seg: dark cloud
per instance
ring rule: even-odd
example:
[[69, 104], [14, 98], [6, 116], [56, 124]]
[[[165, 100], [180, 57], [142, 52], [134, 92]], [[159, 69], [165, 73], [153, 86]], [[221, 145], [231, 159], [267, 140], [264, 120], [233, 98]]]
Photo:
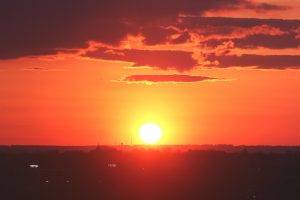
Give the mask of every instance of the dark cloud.
[[[265, 69], [277, 69], [296, 68], [300, 68], [300, 56], [298, 55], [251, 55], [245, 54], [240, 56], [234, 55], [225, 55], [217, 56], [213, 54], [212, 54], [207, 57], [207, 59], [213, 63], [218, 62], [217, 68], [218, 67], [232, 67], [236, 66], [241, 67], [255, 67]], [[217, 66], [212, 64], [211, 66]]]
[[221, 45], [225, 42], [229, 42], [230, 41], [234, 43], [234, 46], [239, 48], [246, 49], [254, 49], [259, 47], [263, 47], [273, 49], [299, 48], [300, 44], [300, 39], [296, 38], [296, 34], [271, 35], [263, 34], [256, 34], [254, 35], [250, 35], [242, 38], [222, 39], [211, 39], [204, 42], [204, 44], [210, 47], [216, 48], [217, 46]]
[[261, 12], [269, 10], [286, 10], [290, 8], [287, 6], [282, 6], [266, 3], [258, 3], [256, 4], [250, 1], [246, 1], [244, 4], [244, 8], [248, 9], [255, 10], [258, 12]]
[[237, 18], [217, 17], [182, 17], [180, 21], [181, 22], [176, 25], [182, 29], [200, 29], [205, 30], [205, 28], [209, 28], [207, 33], [208, 35], [213, 34], [228, 34], [234, 31], [234, 29], [238, 27], [247, 28], [264, 25], [270, 25], [268, 26], [279, 28], [283, 31], [297, 29], [295, 28], [300, 27], [300, 20], [275, 19], [268, 19], [246, 18]]
[[114, 49], [103, 48], [99, 48], [99, 49], [95, 51], [87, 52], [84, 56], [92, 58], [102, 59], [109, 60], [115, 60], [120, 61], [133, 62], [135, 66], [147, 66], [156, 67], [162, 69], [175, 69], [179, 71], [184, 71], [189, 70], [193, 68], [198, 64], [196, 60], [192, 57], [192, 52], [179, 51], [163, 50], [148, 50], [126, 49], [122, 50]]
[[205, 17], [185, 17], [176, 25], [179, 29], [184, 30], [185, 35], [183, 35], [175, 42], [169, 41], [177, 44], [180, 43], [185, 43], [189, 38], [191, 33], [196, 34], [202, 39], [201, 43], [209, 47], [213, 47], [214, 48], [226, 42], [230, 41], [234, 42], [235, 46], [241, 48], [250, 48], [254, 49], [260, 47], [264, 47], [274, 49], [297, 48], [300, 44], [300, 39], [297, 35], [297, 31], [300, 27], [300, 20], [263, 19], [241, 18]]
[[0, 59], [16, 58], [21, 56], [52, 54], [62, 49], [69, 49], [82, 48], [86, 47], [86, 42], [90, 40], [98, 41], [107, 44], [116, 45], [128, 34], [137, 34], [142, 32], [147, 36], [146, 43], [153, 44], [163, 41], [166, 36], [159, 33], [159, 29], [147, 30], [147, 27], [160, 26], [164, 26], [177, 23], [178, 14], [193, 15], [200, 15], [206, 11], [210, 10], [227, 9], [238, 9], [246, 6], [251, 9], [257, 10], [280, 10], [282, 7], [269, 4], [259, 4], [244, 0], [162, 0], [100, 0], [28, 0], [24, 1], [18, 0], [1, 0], [0, 3]]
[[190, 33], [189, 35], [188, 31], [184, 31], [186, 32], [181, 33], [179, 36], [174, 39], [170, 41], [171, 43], [176, 44], [184, 43], [190, 40], [191, 38]]
[[251, 35], [244, 38], [238, 39], [234, 39], [233, 42], [234, 42], [236, 47], [245, 48], [251, 48], [264, 47], [274, 49], [294, 48], [296, 48], [300, 46], [300, 40], [296, 39], [296, 35], [287, 34], [275, 36], [269, 35], [258, 34], [256, 35]]
[[288, 9], [287, 7], [266, 3], [257, 3], [247, 0], [150, 0], [100, 0], [29, 0], [25, 1], [15, 0], [1, 0], [0, 5], [0, 59], [11, 59], [26, 56], [34, 56], [54, 54], [60, 51], [71, 52], [80, 48], [87, 48], [87, 41], [95, 41], [111, 48], [102, 47], [97, 50], [88, 52], [81, 56], [93, 58], [120, 61], [132, 62], [134, 66], [149, 66], [161, 69], [174, 69], [181, 72], [192, 69], [197, 66], [199, 61], [193, 58], [195, 47], [191, 48], [191, 52], [175, 50], [156, 50], [122, 49], [119, 43], [130, 34], [143, 36], [145, 45], [167, 44], [171, 45], [185, 43], [192, 40], [198, 35], [199, 42], [198, 57], [202, 43], [216, 49], [215, 54], [207, 55], [207, 60], [213, 63], [220, 62], [216, 67], [245, 66], [255, 66], [261, 68], [299, 68], [299, 56], [291, 55], [271, 55], [267, 56], [259, 55], [222, 55], [216, 54], [221, 44], [222, 52], [231, 53], [225, 44], [229, 42], [231, 48], [238, 47], [244, 49], [250, 48], [265, 47], [273, 49], [298, 48], [300, 43], [298, 32], [300, 25], [300, 20], [263, 19], [211, 17], [188, 17], [192, 16], [200, 16], [207, 11], [235, 9], [251, 9], [257, 12]]
[[198, 82], [210, 80], [216, 80], [218, 79], [209, 77], [201, 76], [197, 76], [185, 75], [174, 74], [170, 75], [133, 75], [129, 76], [122, 80], [122, 81], [131, 82], [152, 82], [156, 83], [161, 82], [173, 82], [177, 83], [194, 82]]
[[164, 43], [168, 42], [168, 37], [173, 34], [175, 34], [178, 32], [173, 29], [169, 28], [165, 28], [158, 26], [152, 26], [148, 27], [145, 27], [141, 29], [141, 33], [145, 38], [144, 43], [147, 45], [152, 45]]
[[230, 41], [234, 43], [236, 47], [243, 48], [249, 48], [254, 49], [259, 47], [263, 47], [273, 49], [298, 48], [300, 45], [300, 39], [297, 35], [297, 31], [300, 27], [300, 20], [265, 19], [241, 18], [225, 18], [215, 17], [211, 18], [199, 17], [192, 18], [187, 17], [177, 26], [186, 31], [186, 29], [193, 33], [203, 37], [202, 44], [214, 48], [224, 43]]

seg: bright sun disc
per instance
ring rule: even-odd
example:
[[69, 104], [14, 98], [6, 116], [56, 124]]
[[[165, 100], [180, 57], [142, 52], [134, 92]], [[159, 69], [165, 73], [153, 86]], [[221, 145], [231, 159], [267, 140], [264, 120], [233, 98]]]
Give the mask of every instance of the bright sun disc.
[[154, 144], [158, 142], [161, 138], [162, 134], [161, 128], [158, 125], [154, 124], [145, 124], [143, 125], [142, 125], [139, 131], [140, 137], [142, 141], [146, 144]]

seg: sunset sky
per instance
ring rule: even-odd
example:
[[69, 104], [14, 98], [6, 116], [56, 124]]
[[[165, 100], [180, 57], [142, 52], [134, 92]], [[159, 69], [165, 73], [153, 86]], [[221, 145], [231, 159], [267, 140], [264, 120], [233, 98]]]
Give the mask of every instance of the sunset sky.
[[161, 127], [163, 134], [160, 144], [191, 144], [300, 145], [300, 0], [120, 0], [29, 0], [25, 1], [13, 0], [0, 0], [0, 144], [79, 145], [110, 144], [130, 143], [132, 137], [134, 144], [141, 143], [137, 137], [139, 127], [146, 123], [155, 123]]

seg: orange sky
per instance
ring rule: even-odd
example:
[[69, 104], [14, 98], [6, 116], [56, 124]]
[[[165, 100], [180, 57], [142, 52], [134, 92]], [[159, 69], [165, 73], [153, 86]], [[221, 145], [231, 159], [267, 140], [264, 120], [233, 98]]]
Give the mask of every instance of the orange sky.
[[1, 142], [5, 144], [66, 144], [70, 145], [95, 144], [97, 140], [105, 143], [116, 144], [123, 142], [129, 142], [131, 134], [137, 134], [138, 127], [141, 123], [151, 121], [160, 124], [166, 133], [163, 143], [220, 143], [243, 144], [297, 144], [300, 139], [299, 131], [300, 99], [299, 87], [300, 83], [300, 72], [296, 70], [265, 70], [221, 69], [197, 70], [192, 73], [229, 79], [222, 81], [210, 81], [198, 83], [158, 83], [150, 85], [139, 83], [128, 84], [121, 82], [111, 81], [120, 79], [124, 74], [147, 73], [157, 73], [150, 69], [125, 69], [126, 64], [101, 61], [82, 60], [43, 61], [43, 66], [51, 68], [51, 70], [39, 71], [26, 71], [19, 65], [28, 66], [39, 66], [41, 61], [31, 59], [23, 60], [3, 62], [10, 69], [0, 72], [1, 80], [10, 84], [1, 84], [0, 89], [2, 95], [1, 102]]
[[[152, 122], [159, 124], [164, 134], [160, 144], [239, 144], [254, 145], [258, 144], [279, 145], [300, 145], [300, 104], [300, 33], [299, 8], [300, 4], [299, 0], [281, 1], [245, 1], [231, 0], [240, 3], [240, 8], [227, 7], [203, 9], [195, 17], [195, 12], [189, 9], [180, 11], [174, 9], [175, 22], [162, 19], [156, 23], [152, 12], [133, 12], [132, 16], [120, 9], [121, 16], [127, 19], [125, 25], [132, 24], [140, 29], [135, 30], [123, 26], [119, 29], [125, 32], [123, 37], [111, 39], [120, 31], [107, 28], [95, 30], [92, 17], [86, 22], [91, 22], [95, 31], [83, 30], [81, 35], [69, 27], [70, 31], [58, 31], [61, 38], [55, 37], [58, 32], [53, 32], [53, 39], [49, 29], [36, 27], [42, 23], [34, 23], [32, 36], [41, 36], [37, 40], [28, 36], [21, 37], [3, 25], [8, 33], [1, 39], [6, 43], [0, 49], [0, 144], [20, 144], [89, 145], [98, 143], [111, 144], [129, 143], [132, 136], [134, 143], [138, 143], [138, 129], [143, 123]], [[120, 16], [109, 16], [100, 16], [105, 19], [111, 19], [116, 27]], [[7, 18], [7, 24], [17, 23], [18, 19]], [[140, 22], [135, 22], [135, 15], [145, 18]], [[45, 38], [41, 34], [41, 30], [47, 31]], [[25, 28], [15, 24], [19, 31]], [[79, 14], [70, 12], [73, 18]], [[226, 18], [205, 18], [222, 16]], [[74, 27], [81, 29], [81, 23]], [[280, 21], [284, 17], [288, 21]], [[85, 22], [84, 27], [90, 25]], [[204, 5], [206, 1], [200, 1]], [[241, 19], [245, 17], [252, 19]]]

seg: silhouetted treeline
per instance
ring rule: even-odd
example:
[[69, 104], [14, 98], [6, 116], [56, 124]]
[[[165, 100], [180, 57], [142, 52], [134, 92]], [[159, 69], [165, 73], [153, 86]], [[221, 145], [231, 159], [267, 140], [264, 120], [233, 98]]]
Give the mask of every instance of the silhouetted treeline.
[[[275, 146], [261, 145], [249, 146], [239, 145], [217, 144], [213, 145], [213, 144], [206, 144], [202, 145], [164, 145], [154, 146], [150, 149], [155, 149], [171, 151], [175, 151], [200, 150], [220, 151], [229, 152], [238, 152], [242, 150], [246, 150], [249, 152], [256, 152], [275, 153], [296, 152], [300, 152], [300, 146]], [[30, 153], [39, 152], [44, 152], [55, 151], [59, 152], [72, 151], [76, 151], [76, 150], [85, 152], [90, 151], [96, 148], [96, 146], [41, 146], [35, 145], [37, 146], [19, 145], [0, 145], [0, 152]], [[101, 148], [113, 148], [126, 151], [137, 150], [145, 149], [146, 147], [142, 145], [118, 145], [116, 146], [101, 146]]]
[[187, 200], [191, 199], [210, 200], [247, 200], [251, 199], [272, 200], [295, 200], [300, 199], [300, 153], [296, 152], [274, 153], [250, 152], [244, 149], [238, 152], [206, 151], [194, 150], [183, 152], [164, 151], [158, 148], [151, 149], [137, 149], [129, 151], [123, 151], [106, 147], [87, 152], [77, 151], [71, 151], [61, 152], [53, 150], [49, 151], [38, 151], [33, 153], [9, 151], [1, 151], [0, 156], [0, 199], [9, 200], [19, 199], [26, 200], [93, 200], [99, 199], [108, 200], [112, 199], [121, 200]]

